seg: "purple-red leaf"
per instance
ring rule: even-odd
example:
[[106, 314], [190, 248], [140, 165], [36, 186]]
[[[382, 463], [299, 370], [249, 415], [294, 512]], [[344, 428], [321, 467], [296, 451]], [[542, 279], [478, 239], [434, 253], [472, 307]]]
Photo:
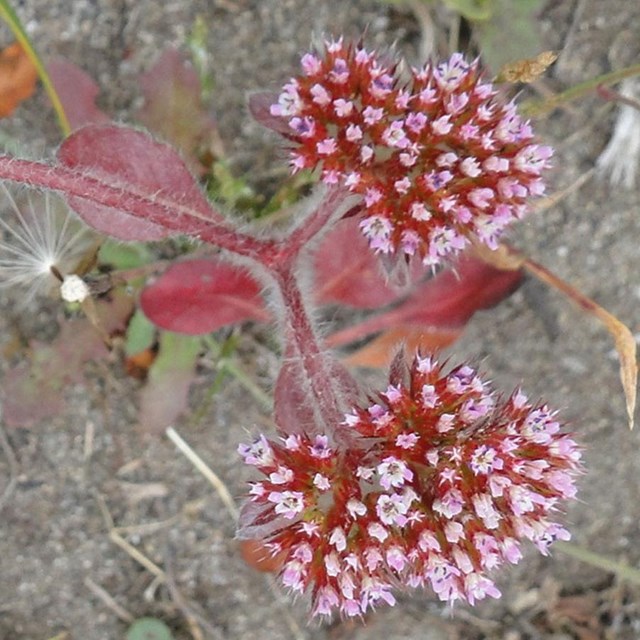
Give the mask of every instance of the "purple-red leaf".
[[56, 58], [47, 63], [47, 70], [52, 81], [70, 125], [73, 130], [89, 124], [100, 124], [108, 122], [110, 118], [96, 106], [95, 101], [100, 91], [99, 87], [89, 75], [79, 67], [65, 58]]
[[285, 353], [274, 390], [274, 419], [280, 430], [285, 433], [296, 433], [321, 434], [322, 430], [318, 423], [318, 418], [314, 410], [314, 403], [310, 401], [309, 389], [304, 386], [302, 381], [306, 379], [299, 357], [292, 357], [290, 353]]
[[[276, 382], [274, 394], [274, 417], [280, 431], [290, 434], [303, 433], [310, 435], [320, 435], [326, 433], [328, 427], [322, 418], [327, 408], [322, 406], [323, 397], [331, 396], [330, 400], [337, 400], [340, 405], [339, 409], [346, 412], [357, 403], [359, 392], [357, 383], [342, 363], [329, 353], [318, 354], [311, 362], [307, 361], [306, 366], [313, 369], [306, 372], [304, 358], [296, 352], [295, 346], [290, 342], [285, 349], [282, 366]], [[326, 371], [321, 375], [332, 381], [333, 387], [332, 393], [318, 394], [312, 390], [309, 381], [312, 377], [320, 378], [313, 370], [318, 371], [322, 368]], [[337, 430], [341, 421], [341, 417], [336, 417], [337, 422], [332, 428]]]
[[[66, 196], [70, 205], [88, 225], [107, 235], [127, 241], [148, 241], [157, 240], [179, 233], [197, 233], [208, 222], [218, 222], [222, 218], [211, 208], [194, 179], [177, 153], [170, 147], [155, 141], [145, 133], [128, 128], [111, 125], [92, 125], [78, 130], [65, 140], [58, 151], [58, 158], [62, 166], [76, 171], [95, 182], [95, 189], [100, 192], [103, 186], [121, 191], [120, 206], [108, 206], [96, 203], [93, 193], [86, 198], [70, 195]], [[164, 227], [149, 221], [153, 210], [164, 209], [172, 221], [173, 227]]]
[[220, 146], [215, 120], [202, 103], [200, 81], [197, 74], [181, 53], [172, 47], [164, 52], [152, 68], [139, 78], [145, 100], [144, 105], [137, 115], [138, 120], [153, 132], [177, 147], [183, 154], [192, 170], [199, 171], [203, 168], [198, 161], [198, 150], [204, 148], [211, 150], [212, 146]]
[[267, 321], [270, 317], [264, 306], [260, 293], [261, 287], [245, 270], [217, 259], [199, 259], [186, 261], [172, 265], [158, 280], [144, 289], [141, 295], [141, 307], [148, 319], [161, 328], [190, 335], [206, 334], [228, 325], [250, 320]]
[[[376, 342], [374, 349], [367, 352], [357, 363], [372, 366], [382, 366], [387, 363], [398, 343], [405, 339], [413, 344], [421, 344], [433, 347], [444, 347], [454, 341], [475, 312], [493, 306], [511, 294], [520, 285], [523, 275], [521, 270], [500, 270], [475, 257], [466, 255], [459, 258], [452, 267], [418, 286], [404, 302], [397, 307], [329, 336], [328, 343], [332, 346], [340, 346], [363, 338], [377, 332], [383, 332]], [[351, 363], [356, 363], [358, 352], [349, 358]]]
[[[315, 255], [315, 297], [323, 303], [337, 303], [364, 309], [375, 309], [385, 306], [395, 300], [402, 294], [385, 277], [379, 264], [380, 260], [368, 246], [367, 242], [358, 227], [358, 219], [348, 218], [339, 222], [324, 238]], [[415, 279], [424, 270], [413, 267], [411, 276]]]
[[523, 275], [522, 270], [504, 270], [498, 269], [473, 256], [463, 255], [448, 269], [422, 284], [411, 295], [395, 312], [403, 324], [413, 323], [437, 327], [463, 327], [476, 311], [492, 307], [515, 291], [521, 283]]

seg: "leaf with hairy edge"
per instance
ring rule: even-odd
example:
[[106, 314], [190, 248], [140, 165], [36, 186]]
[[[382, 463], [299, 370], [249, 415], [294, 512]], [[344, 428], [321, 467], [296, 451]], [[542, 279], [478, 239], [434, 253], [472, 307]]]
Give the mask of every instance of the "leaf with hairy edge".
[[[398, 299], [405, 291], [401, 291], [394, 287], [383, 274], [379, 259], [370, 249], [366, 240], [358, 227], [358, 219], [348, 218], [340, 221], [323, 239], [315, 255], [315, 297], [323, 303], [336, 303], [364, 309], [377, 309]], [[425, 272], [416, 260], [410, 274], [410, 279], [415, 281]]]
[[[196, 233], [209, 222], [218, 222], [223, 219], [212, 209], [179, 155], [169, 146], [155, 141], [145, 133], [128, 128], [111, 125], [95, 125], [80, 129], [65, 140], [58, 151], [58, 159], [64, 167], [78, 171], [96, 181], [96, 189], [103, 183], [122, 190], [122, 209], [95, 203], [93, 199], [66, 195], [69, 204], [87, 224], [106, 235], [128, 241], [149, 241], [158, 240], [180, 233]], [[151, 205], [170, 210], [179, 228], [172, 230], [148, 221], [146, 211]], [[135, 211], [125, 213], [130, 196], [137, 198]], [[189, 215], [180, 216], [180, 209], [189, 210]]]
[[298, 357], [292, 357], [291, 352], [284, 355], [274, 390], [274, 419], [280, 430], [286, 433], [323, 433], [317, 422], [317, 418], [312, 405], [309, 401], [310, 395], [310, 390], [304, 387], [301, 381], [307, 380]]
[[201, 339], [170, 332], [160, 334], [158, 355], [149, 370], [147, 382], [141, 393], [139, 418], [141, 426], [146, 432], [159, 433], [171, 425], [188, 406], [188, 392], [194, 378], [197, 359], [202, 347]]
[[148, 319], [160, 328], [191, 335], [207, 334], [224, 326], [249, 320], [268, 321], [270, 317], [260, 295], [261, 287], [245, 270], [217, 259], [199, 259], [185, 261], [173, 265], [152, 284], [146, 287], [141, 294], [141, 307]]
[[187, 159], [189, 168], [197, 172], [204, 170], [198, 159], [198, 151], [202, 148], [213, 152], [214, 157], [218, 157], [222, 151], [215, 120], [202, 103], [202, 89], [197, 73], [178, 50], [171, 48], [164, 52], [153, 66], [139, 78], [145, 101], [144, 105], [137, 114], [137, 119], [149, 129], [177, 147]]
[[381, 333], [377, 340], [348, 357], [349, 364], [377, 367], [386, 365], [393, 356], [399, 343], [403, 341], [432, 349], [448, 346], [461, 334], [464, 327], [476, 311], [493, 306], [511, 294], [520, 285], [523, 276], [521, 270], [500, 270], [475, 257], [463, 256], [455, 262], [452, 267], [417, 287], [400, 306], [329, 336], [327, 341], [330, 346], [341, 346], [375, 333]]
[[100, 91], [95, 81], [82, 69], [67, 59], [61, 57], [52, 59], [47, 65], [47, 70], [64, 110], [70, 125], [73, 130], [89, 124], [100, 124], [108, 122], [110, 118], [96, 106], [95, 101]]
[[[274, 391], [274, 417], [280, 431], [288, 434], [303, 433], [310, 435], [327, 433], [327, 425], [321, 420], [319, 404], [322, 400], [312, 400], [315, 396], [309, 385], [305, 386], [301, 381], [308, 381], [314, 373], [304, 372], [302, 358], [297, 355], [295, 347], [289, 338]], [[359, 387], [344, 365], [330, 353], [322, 353], [311, 363], [306, 363], [317, 370], [321, 367], [330, 372], [328, 376], [333, 382], [341, 409], [346, 412], [359, 401]]]

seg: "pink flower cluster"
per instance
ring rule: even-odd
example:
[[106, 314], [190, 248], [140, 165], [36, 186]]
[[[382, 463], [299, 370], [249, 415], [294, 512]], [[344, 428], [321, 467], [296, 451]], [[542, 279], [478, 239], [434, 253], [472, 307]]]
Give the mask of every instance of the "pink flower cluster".
[[533, 406], [519, 390], [507, 400], [499, 402], [472, 368], [462, 365], [447, 373], [431, 358], [417, 356], [410, 370], [408, 383], [391, 385], [374, 405], [348, 413], [342, 426], [354, 436], [349, 447], [333, 445], [329, 436], [291, 435], [276, 443], [261, 436], [254, 444], [240, 446], [240, 454], [266, 477], [251, 485], [251, 500], [260, 524], [269, 523], [268, 547], [286, 558], [280, 576], [285, 586], [297, 593], [311, 592], [314, 615], [329, 615], [338, 610], [344, 616], [358, 616], [380, 603], [395, 604], [393, 590], [430, 586], [444, 602], [463, 600], [472, 604], [488, 596], [497, 597], [501, 594], [488, 575], [503, 562], [517, 563], [521, 557], [520, 541], [530, 539], [544, 555], [554, 539], [569, 539], [569, 532], [550, 518], [561, 500], [575, 497], [574, 479], [581, 469], [579, 449], [573, 439], [563, 433], [554, 413], [545, 406]]
[[501, 103], [493, 86], [482, 81], [477, 62], [467, 63], [461, 54], [454, 54], [448, 61], [412, 70], [408, 85], [398, 81], [397, 65], [390, 66], [362, 47], [346, 46], [341, 40], [327, 43], [323, 58], [309, 53], [302, 58], [303, 75], [291, 79], [271, 109], [272, 115], [287, 118], [294, 146], [290, 155], [293, 171], [322, 166], [322, 180], [328, 184], [342, 183], [364, 198], [365, 216], [360, 225], [373, 250], [387, 255], [399, 251], [409, 256], [419, 255], [426, 265], [436, 265], [444, 258], [463, 249], [472, 236], [494, 249], [504, 228], [527, 212], [526, 198], [544, 193], [541, 171], [547, 167], [553, 149], [536, 143], [530, 125], [518, 116], [514, 102]]

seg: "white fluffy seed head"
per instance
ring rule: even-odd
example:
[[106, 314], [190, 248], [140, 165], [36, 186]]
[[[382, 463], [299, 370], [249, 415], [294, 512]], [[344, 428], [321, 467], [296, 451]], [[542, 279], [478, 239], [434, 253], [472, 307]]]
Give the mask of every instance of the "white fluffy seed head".
[[72, 271], [77, 260], [88, 247], [91, 235], [87, 227], [77, 219], [61, 201], [50, 194], [30, 194], [17, 200], [3, 183], [6, 206], [0, 206], [0, 288], [12, 287], [21, 291], [19, 305], [27, 305], [36, 295], [50, 292], [61, 283], [57, 274], [65, 275]]
[[69, 276], [65, 276], [60, 287], [60, 295], [65, 302], [74, 303], [80, 303], [87, 299], [90, 295], [90, 291], [89, 287], [82, 278], [77, 275], [73, 274]]

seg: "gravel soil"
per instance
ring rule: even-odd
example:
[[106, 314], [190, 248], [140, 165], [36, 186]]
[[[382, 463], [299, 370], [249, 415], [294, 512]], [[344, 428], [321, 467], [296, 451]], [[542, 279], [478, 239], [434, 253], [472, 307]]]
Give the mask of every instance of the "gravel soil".
[[[130, 620], [147, 615], [164, 619], [177, 639], [407, 639], [631, 639], [640, 637], [640, 591], [630, 583], [557, 552], [547, 559], [530, 550], [520, 565], [498, 576], [503, 599], [446, 611], [430, 592], [401, 597], [396, 608], [382, 609], [361, 622], [308, 625], [305, 600], [294, 602], [274, 591], [269, 578], [248, 567], [238, 553], [233, 520], [207, 482], [165, 437], [143, 434], [136, 423], [139, 382], [127, 377], [117, 356], [107, 363], [88, 363], [84, 381], [64, 389], [66, 412], [31, 429], [4, 429], [0, 460], [0, 492], [11, 489], [0, 505], [0, 640], [115, 640], [124, 637]], [[408, 10], [370, 0], [166, 0], [34, 0], [13, 2], [43, 58], [63, 55], [89, 72], [102, 89], [98, 104], [123, 123], [141, 102], [137, 77], [170, 45], [182, 47], [197, 15], [206, 19], [215, 78], [212, 108], [235, 169], [263, 182], [279, 156], [276, 140], [251, 120], [245, 108], [248, 91], [277, 88], [297, 69], [298, 55], [323, 34], [365, 35], [370, 46], [394, 46], [415, 62], [422, 32]], [[496, 308], [476, 315], [453, 351], [456, 360], [471, 358], [504, 390], [522, 384], [532, 398], [542, 397], [559, 408], [584, 445], [587, 473], [580, 482], [580, 499], [565, 516], [576, 544], [634, 568], [640, 561], [640, 465], [638, 431], [628, 430], [613, 341], [597, 322], [542, 284], [530, 279], [517, 293]], [[556, 112], [536, 125], [539, 133], [557, 149], [551, 192], [566, 188], [587, 173], [586, 181], [555, 206], [528, 218], [511, 236], [512, 243], [616, 315], [638, 335], [640, 207], [638, 191], [614, 187], [590, 170], [610, 137], [616, 111], [592, 95]], [[544, 85], [552, 91], [639, 60], [631, 45], [640, 39], [640, 4], [626, 0], [549, 0], [541, 3], [538, 25], [546, 48], [561, 52]], [[186, 416], [176, 427], [239, 498], [251, 473], [239, 465], [234, 451], [253, 428], [268, 428], [269, 418], [236, 381], [229, 380], [198, 422]], [[59, 140], [52, 114], [40, 92], [0, 126], [30, 152], [50, 154]], [[49, 301], [19, 315], [12, 296], [4, 296], [0, 316], [0, 347], [7, 351], [17, 330], [31, 339], [48, 341], [56, 335], [63, 313]], [[268, 390], [278, 369], [276, 360], [250, 326], [241, 338], [238, 359], [257, 383]], [[109, 517], [120, 528], [123, 540], [162, 570], [161, 581], [109, 536]], [[214, 375], [204, 362], [192, 398], [195, 412]], [[439, 7], [434, 13], [436, 31], [449, 25], [453, 17]], [[0, 363], [0, 375], [17, 362], [15, 352]], [[10, 43], [10, 34], [4, 29], [2, 44]]]

